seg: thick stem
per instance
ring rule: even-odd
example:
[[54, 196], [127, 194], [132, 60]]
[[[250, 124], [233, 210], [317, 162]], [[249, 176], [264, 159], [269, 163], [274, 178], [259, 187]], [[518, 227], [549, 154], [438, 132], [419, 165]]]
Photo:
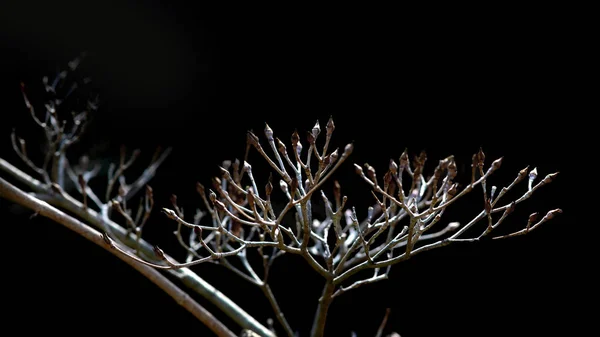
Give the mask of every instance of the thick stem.
[[[83, 220], [88, 224], [100, 229], [105, 226], [109, 226], [112, 233], [121, 241], [129, 245], [137, 244], [135, 238], [127, 234], [126, 230], [117, 224], [111, 221], [104, 223], [100, 215], [90, 208], [85, 209], [81, 203], [67, 194], [61, 195], [52, 192], [48, 186], [42, 184], [37, 180], [28, 175], [0, 157], [0, 170], [4, 171], [8, 173], [21, 183], [26, 185], [34, 191], [50, 197], [47, 202], [56, 207], [72, 212]], [[234, 302], [188, 268], [181, 268], [179, 269], [172, 269], [165, 271], [177, 278], [190, 289], [207, 299], [231, 318], [243, 328], [252, 330], [262, 336], [273, 336], [273, 333], [241, 308]], [[152, 245], [142, 239], [139, 242], [139, 250], [147, 256], [153, 256], [154, 254]], [[175, 259], [168, 257], [171, 261], [175, 262]]]
[[327, 279], [321, 298], [319, 300], [319, 304], [316, 312], [311, 331], [311, 337], [323, 337], [325, 330], [325, 325], [327, 317], [328, 311], [332, 302], [333, 298], [332, 296], [334, 292], [335, 288], [333, 283], [333, 279]]
[[218, 336], [222, 336], [235, 337], [235, 334], [231, 331], [219, 321], [209, 312], [195, 301], [186, 293], [156, 270], [152, 268], [139, 263], [117, 252], [105, 243], [100, 233], [72, 217], [53, 207], [45, 202], [30, 196], [6, 181], [0, 177], [0, 197], [31, 209], [38, 214], [48, 218], [61, 224], [79, 234], [95, 244], [103, 248], [131, 266], [168, 294], [180, 305], [186, 309], [210, 329]]

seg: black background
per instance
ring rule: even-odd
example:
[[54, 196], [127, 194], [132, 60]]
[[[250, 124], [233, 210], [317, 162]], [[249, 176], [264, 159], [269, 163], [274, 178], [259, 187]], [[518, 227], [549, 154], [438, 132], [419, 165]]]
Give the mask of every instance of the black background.
[[[35, 103], [42, 76], [51, 75], [84, 50], [88, 54], [76, 76], [91, 76], [90, 88], [99, 93], [101, 104], [88, 133], [74, 152], [91, 149], [92, 157], [116, 160], [121, 143], [144, 151], [136, 169], [141, 170], [156, 146], [173, 146], [174, 151], [152, 182], [158, 207], [168, 206], [168, 196], [175, 193], [189, 215], [200, 202], [194, 188], [196, 180], [208, 185], [223, 160], [243, 157], [246, 130], [253, 129], [261, 136], [266, 121], [285, 142], [296, 128], [302, 133], [333, 116], [337, 127], [332, 145], [342, 148], [347, 142], [355, 143], [355, 152], [336, 177], [361, 215], [372, 199], [364, 183], [354, 175], [351, 162], [372, 164], [382, 175], [390, 158], [397, 159], [406, 146], [413, 155], [427, 149], [430, 163], [454, 153], [467, 181], [471, 155], [483, 146], [488, 162], [504, 155], [503, 167], [491, 182], [503, 187], [525, 166], [537, 167], [541, 176], [560, 170], [559, 178], [523, 204], [499, 230], [503, 234], [523, 227], [529, 214], [561, 207], [565, 213], [527, 236], [506, 240], [452, 246], [423, 254], [393, 268], [390, 280], [348, 293], [334, 302], [327, 328], [330, 336], [349, 336], [352, 329], [362, 336], [373, 336], [387, 306], [392, 308], [388, 330], [406, 336], [531, 336], [572, 334], [585, 324], [588, 279], [580, 267], [587, 258], [589, 246], [579, 243], [587, 229], [575, 217], [574, 175], [583, 158], [572, 154], [589, 137], [580, 127], [585, 108], [579, 105], [589, 92], [580, 84], [586, 80], [586, 45], [578, 37], [585, 24], [564, 13], [558, 16], [537, 12], [493, 18], [485, 12], [464, 17], [373, 8], [285, 8], [281, 7], [245, 8], [177, 3], [91, 2], [87, 3], [4, 1], [0, 16], [2, 118], [0, 122], [0, 155], [24, 169], [10, 149], [10, 129], [30, 138], [30, 150], [41, 137], [23, 105], [18, 83], [25, 82]], [[156, 333], [162, 331], [210, 335], [209, 331], [156, 287], [113, 256], [57, 224], [38, 217], [30, 220], [29, 213], [0, 199], [3, 249], [2, 289], [3, 327], [23, 334], [39, 330], [73, 336], [85, 332]], [[307, 335], [320, 291], [320, 278], [301, 261], [292, 257], [278, 260], [272, 278], [273, 288], [293, 328]], [[202, 265], [193, 269], [264, 323], [272, 314], [261, 293], [217, 265]], [[177, 255], [172, 223], [157, 211], [147, 229], [148, 240]], [[481, 210], [483, 200], [478, 195], [455, 206], [445, 219], [464, 221]], [[250, 158], [260, 179], [267, 176], [255, 152]], [[197, 299], [237, 331], [237, 327], [202, 298]]]

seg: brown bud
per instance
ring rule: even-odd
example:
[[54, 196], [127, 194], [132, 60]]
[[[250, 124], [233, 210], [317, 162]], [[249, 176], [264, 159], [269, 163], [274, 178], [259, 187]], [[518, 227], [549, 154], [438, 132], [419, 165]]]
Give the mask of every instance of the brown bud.
[[374, 167], [373, 167], [366, 163], [364, 166], [367, 171], [367, 175], [372, 181], [376, 182], [376, 171], [375, 171]]
[[229, 180], [231, 176], [229, 171], [226, 169], [220, 166], [219, 165], [220, 172], [221, 170], [222, 177], [223, 179], [228, 180]]
[[266, 137], [268, 141], [273, 141], [273, 131], [265, 122], [265, 127], [264, 132]]
[[299, 183], [296, 177], [293, 177], [291, 181], [290, 191], [290, 195], [291, 195], [293, 199], [293, 197], [295, 194], [298, 188]]
[[562, 209], [555, 209], [550, 211], [546, 214], [546, 218], [548, 219], [552, 219], [556, 214], [558, 214], [562, 213]]
[[295, 147], [298, 145], [300, 139], [297, 131], [294, 131], [291, 138], [292, 146]]
[[391, 171], [387, 171], [384, 175], [384, 183], [387, 187], [391, 183], [393, 178], [392, 177], [393, 173]]
[[280, 139], [276, 138], [277, 146], [278, 150], [282, 155], [286, 155], [286, 147], [285, 145]]
[[199, 226], [195, 226], [193, 227], [194, 233], [195, 233], [197, 237], [201, 237], [202, 235], [202, 228]]
[[211, 190], [209, 193], [209, 200], [214, 204], [217, 199], [216, 196], [216, 194]]
[[150, 185], [146, 185], [146, 195], [150, 197], [154, 196], [153, 195], [153, 190], [151, 186]]
[[338, 153], [338, 149], [336, 148], [330, 155], [330, 163], [332, 164], [336, 162], [338, 158], [339, 154]]
[[170, 198], [170, 201], [172, 205], [176, 208], [177, 208], [177, 196], [174, 194], [172, 194]]
[[221, 180], [217, 177], [212, 177], [211, 181], [212, 183], [213, 188], [216, 190], [221, 190]]
[[451, 180], [455, 178], [457, 174], [457, 169], [455, 161], [454, 160], [450, 162], [448, 166], [448, 176]]
[[478, 166], [483, 167], [485, 159], [485, 155], [481, 147], [480, 148], [478, 154], [477, 152]]
[[332, 117], [330, 117], [326, 126], [326, 132], [327, 136], [331, 136], [335, 128], [335, 126]]
[[529, 216], [528, 221], [528, 225], [534, 223], [537, 219], [539, 214], [540, 213], [536, 212], [534, 213], [533, 213]]
[[400, 158], [400, 170], [403, 170], [407, 168], [409, 164], [409, 161], [407, 149], [405, 149], [401, 155]]
[[495, 170], [499, 168], [500, 168], [501, 165], [503, 160], [503, 157], [501, 157], [499, 158], [492, 163], [492, 169]]
[[456, 183], [452, 185], [447, 192], [450, 200], [452, 198], [456, 195], [457, 191], [457, 185]]
[[272, 172], [269, 175], [268, 181], [265, 187], [265, 192], [267, 196], [270, 196], [273, 190], [272, 179], [273, 179]]
[[250, 207], [250, 209], [253, 209], [255, 205], [255, 196], [252, 188], [248, 188], [247, 191], [247, 201]]
[[307, 132], [307, 141], [310, 145], [314, 145], [315, 143], [315, 139], [314, 135], [310, 132]]
[[252, 131], [248, 131], [247, 134], [247, 144], [257, 147], [259, 146], [259, 140], [257, 136], [253, 134], [253, 132]]
[[524, 179], [527, 175], [527, 173], [529, 166], [526, 167], [520, 171], [516, 180], [518, 182]]
[[543, 183], [546, 184], [551, 182], [555, 179], [559, 172], [555, 172], [557, 173], [548, 174], [543, 180]]
[[419, 155], [418, 160], [421, 166], [423, 166], [425, 163], [427, 159], [426, 151], [422, 150]]
[[398, 166], [393, 159], [390, 159], [389, 168], [390, 172], [395, 175], [397, 173], [398, 167]]

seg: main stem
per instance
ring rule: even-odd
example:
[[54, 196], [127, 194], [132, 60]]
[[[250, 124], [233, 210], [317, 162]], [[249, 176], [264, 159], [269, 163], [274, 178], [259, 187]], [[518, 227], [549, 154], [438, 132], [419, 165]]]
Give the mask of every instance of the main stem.
[[325, 327], [328, 311], [332, 302], [335, 286], [333, 282], [333, 278], [330, 279], [328, 278], [324, 287], [323, 292], [319, 300], [319, 304], [316, 311], [311, 332], [311, 337], [323, 337], [324, 335]]

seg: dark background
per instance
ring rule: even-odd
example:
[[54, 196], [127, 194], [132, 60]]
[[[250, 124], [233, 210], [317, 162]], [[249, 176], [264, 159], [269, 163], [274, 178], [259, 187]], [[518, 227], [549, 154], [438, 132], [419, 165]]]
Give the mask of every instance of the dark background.
[[[387, 332], [396, 331], [403, 336], [528, 336], [557, 335], [582, 329], [590, 295], [582, 266], [591, 248], [578, 243], [586, 233], [582, 219], [576, 220], [573, 204], [579, 200], [573, 191], [575, 170], [584, 158], [572, 153], [589, 137], [581, 128], [582, 100], [590, 93], [580, 84], [586, 80], [586, 45], [578, 38], [585, 25], [565, 13], [549, 15], [539, 12], [497, 18], [484, 14], [463, 17], [392, 11], [384, 8], [239, 8], [172, 3], [94, 2], [87, 3], [7, 1], [0, 8], [2, 118], [0, 122], [0, 156], [24, 168], [10, 149], [10, 129], [30, 138], [30, 153], [40, 136], [23, 105], [18, 83], [26, 82], [33, 103], [42, 89], [40, 77], [53, 75], [84, 50], [88, 54], [75, 77], [90, 76], [93, 81], [86, 89], [100, 94], [100, 108], [75, 154], [90, 148], [93, 160], [117, 160], [120, 144], [144, 151], [136, 170], [141, 170], [156, 146], [174, 146], [173, 153], [151, 183], [159, 207], [168, 206], [168, 195], [175, 193], [189, 214], [201, 203], [194, 189], [196, 180], [208, 185], [222, 160], [243, 157], [246, 130], [253, 129], [261, 136], [266, 121], [286, 143], [296, 127], [303, 135], [318, 119], [323, 127], [331, 114], [337, 124], [333, 147], [354, 141], [355, 152], [336, 177], [361, 215], [372, 200], [364, 183], [354, 175], [351, 162], [372, 164], [382, 176], [390, 158], [397, 159], [406, 146], [413, 155], [427, 149], [430, 170], [437, 160], [454, 153], [467, 182], [471, 155], [482, 146], [489, 162], [503, 155], [505, 160], [493, 183], [504, 187], [524, 166], [537, 167], [541, 177], [560, 170], [559, 178], [520, 206], [498, 231], [502, 234], [522, 228], [531, 212], [561, 208], [566, 212], [529, 235], [507, 240], [452, 246], [423, 254], [393, 268], [390, 280], [350, 292], [332, 304], [327, 335], [348, 337], [352, 329], [362, 336], [373, 336], [387, 306], [393, 308]], [[29, 219], [30, 214], [0, 199], [3, 249], [2, 290], [3, 328], [23, 334], [38, 330], [72, 336], [89, 331], [154, 334], [159, 330], [210, 336], [206, 328], [143, 277], [114, 257], [57, 224], [41, 218]], [[293, 328], [307, 335], [320, 291], [320, 278], [301, 261], [284, 257], [275, 264], [272, 286]], [[202, 265], [193, 269], [264, 323], [272, 314], [262, 294], [217, 265]], [[157, 212], [147, 228], [148, 241], [163, 247], [174, 247], [173, 224]], [[445, 219], [465, 221], [482, 209], [480, 194], [455, 206]], [[267, 177], [255, 152], [249, 157], [260, 177]], [[213, 308], [201, 297], [199, 303]]]

